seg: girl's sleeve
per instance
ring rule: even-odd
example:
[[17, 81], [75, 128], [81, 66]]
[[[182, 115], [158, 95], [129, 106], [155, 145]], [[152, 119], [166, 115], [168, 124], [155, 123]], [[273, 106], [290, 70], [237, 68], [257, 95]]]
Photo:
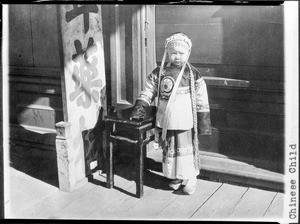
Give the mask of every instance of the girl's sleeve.
[[196, 103], [198, 122], [198, 128], [199, 134], [206, 135], [212, 134], [211, 133], [211, 129], [210, 110], [207, 89], [207, 87], [205, 81], [198, 71], [197, 71], [195, 75], [195, 83], [196, 99]]
[[143, 100], [145, 102], [150, 106], [157, 94], [158, 86], [158, 81], [159, 67], [157, 67], [147, 76], [144, 88], [141, 92], [137, 99], [139, 100]]
[[196, 100], [197, 112], [210, 112], [209, 102], [208, 100], [207, 87], [205, 82], [203, 78], [204, 77], [199, 77], [196, 81], [195, 87], [196, 93]]

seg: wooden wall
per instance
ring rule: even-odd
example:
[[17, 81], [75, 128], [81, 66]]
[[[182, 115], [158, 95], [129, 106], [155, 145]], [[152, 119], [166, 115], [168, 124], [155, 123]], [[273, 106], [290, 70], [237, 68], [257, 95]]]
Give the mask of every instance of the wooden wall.
[[56, 5], [9, 5], [9, 95], [11, 134], [10, 136], [14, 143], [55, 150], [55, 123], [63, 120], [61, 89], [61, 75], [58, 38]]
[[210, 152], [216, 156], [224, 156], [247, 162], [256, 166], [283, 173], [284, 143], [284, 95], [283, 44], [283, 6], [194, 6], [170, 6], [158, 5], [156, 9], [156, 22], [157, 60], [160, 64], [164, 48], [164, 41], [171, 33], [180, 31], [185, 33], [192, 39], [193, 47], [190, 62], [198, 68], [205, 77], [208, 88], [213, 128], [213, 142], [203, 141], [202, 150]]

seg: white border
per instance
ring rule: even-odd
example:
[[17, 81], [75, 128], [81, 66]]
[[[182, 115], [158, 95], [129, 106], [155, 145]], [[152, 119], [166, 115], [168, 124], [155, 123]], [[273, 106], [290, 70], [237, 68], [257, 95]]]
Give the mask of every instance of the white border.
[[8, 73], [8, 69], [9, 61], [8, 57], [9, 41], [9, 28], [8, 23], [9, 13], [8, 4], [4, 4], [2, 10], [2, 20], [3, 18], [2, 25], [2, 64], [2, 101], [3, 123], [3, 173], [4, 205], [4, 219], [10, 212], [10, 205], [9, 201], [10, 197], [10, 192], [9, 188], [10, 184], [9, 160], [9, 100], [9, 96]]
[[[298, 207], [299, 201], [299, 164], [298, 155], [299, 141], [298, 137], [299, 133], [298, 125], [299, 119], [298, 115], [299, 113], [298, 103], [299, 95], [299, 38], [298, 36], [299, 32], [299, 14], [299, 1], [286, 1], [284, 4], [284, 44], [285, 88], [285, 190], [284, 217], [282, 221], [289, 223], [297, 223], [299, 215], [299, 207], [296, 208], [296, 218], [292, 220], [289, 216], [291, 206], [289, 206], [291, 199], [291, 180], [296, 180], [296, 188], [295, 192], [297, 192], [296, 200], [296, 204]], [[2, 67], [3, 71], [2, 78], [2, 83], [3, 133], [3, 155], [4, 195], [4, 212], [5, 216], [9, 215], [9, 201], [10, 195], [9, 188], [10, 184], [9, 161], [9, 115], [8, 110], [9, 106], [8, 99], [9, 94], [8, 75], [8, 47], [9, 49], [8, 40], [8, 20], [9, 6], [4, 4], [2, 10], [3, 15], [2, 28], [3, 41], [2, 42]], [[289, 154], [293, 151], [290, 146], [296, 144], [297, 156], [296, 160], [297, 162], [296, 172], [293, 173], [289, 172], [289, 168], [292, 156]]]
[[[284, 4], [284, 56], [285, 88], [285, 189], [284, 218], [287, 223], [298, 223], [298, 219], [299, 209], [298, 205], [299, 199], [299, 177], [298, 179], [299, 172], [298, 155], [299, 141], [298, 137], [299, 131], [298, 132], [299, 112], [298, 106], [299, 82], [299, 52], [298, 23], [299, 22], [298, 17], [299, 2], [295, 1], [286, 1]], [[295, 198], [296, 203], [290, 202]]]

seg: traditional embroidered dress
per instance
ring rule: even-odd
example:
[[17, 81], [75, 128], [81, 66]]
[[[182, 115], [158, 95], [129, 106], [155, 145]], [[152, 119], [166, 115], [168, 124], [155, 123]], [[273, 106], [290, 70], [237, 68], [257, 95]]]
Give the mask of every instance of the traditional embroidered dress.
[[[191, 81], [190, 72], [193, 72], [194, 76], [194, 80], [196, 101], [196, 111], [199, 113], [209, 113], [209, 105], [206, 85], [204, 80], [199, 71], [191, 65], [185, 69], [181, 79], [173, 102], [169, 107], [170, 112], [168, 117], [167, 126], [166, 144], [162, 141], [160, 146], [163, 151], [163, 173], [167, 178], [174, 179], [188, 179], [193, 178], [199, 174], [199, 168], [195, 167], [194, 160], [193, 131], [193, 116], [191, 94]], [[156, 96], [159, 89], [158, 105], [156, 117], [156, 126], [161, 129], [163, 128], [164, 120], [168, 102], [176, 80], [182, 67], [177, 67], [171, 64], [167, 64], [161, 71], [160, 89], [158, 86], [158, 79], [160, 67], [158, 67], [147, 77], [144, 91], [142, 91], [138, 99], [144, 101], [150, 105]], [[210, 121], [208, 120], [202, 129], [206, 133], [210, 133]]]

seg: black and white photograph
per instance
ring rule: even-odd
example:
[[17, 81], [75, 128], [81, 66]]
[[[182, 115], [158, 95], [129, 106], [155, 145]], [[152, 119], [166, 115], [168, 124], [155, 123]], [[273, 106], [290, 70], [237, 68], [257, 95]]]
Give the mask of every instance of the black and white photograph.
[[68, 220], [243, 221], [297, 223], [299, 219], [299, 142], [298, 138], [299, 114], [298, 100], [299, 92], [299, 1], [227, 1], [183, 1], [130, 4], [125, 1], [95, 1], [77, 2], [59, 1], [55, 3], [2, 4], [2, 59], [1, 63], [2, 77], [2, 163], [2, 219], [11, 220]]

